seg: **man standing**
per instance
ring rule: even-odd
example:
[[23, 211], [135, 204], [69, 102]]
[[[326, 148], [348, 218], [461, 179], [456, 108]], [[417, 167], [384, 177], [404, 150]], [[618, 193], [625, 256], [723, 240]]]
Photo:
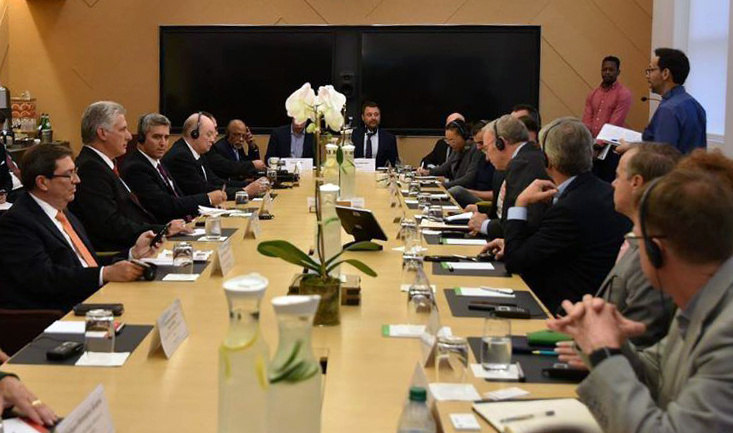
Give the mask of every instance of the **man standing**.
[[273, 130], [270, 136], [267, 149], [265, 163], [270, 157], [289, 158], [314, 158], [314, 134], [305, 132], [307, 121], [299, 124], [293, 119], [291, 124], [278, 127]]
[[399, 158], [395, 136], [387, 131], [380, 128], [381, 118], [381, 112], [379, 107], [374, 101], [366, 101], [362, 106], [362, 113], [361, 117], [364, 124], [365, 128], [360, 127], [355, 129], [352, 135], [353, 141], [355, 148], [355, 158], [374, 158], [376, 167], [383, 167], [389, 162], [392, 166], [396, 165]]
[[639, 205], [639, 218], [633, 237], [639, 241], [641, 268], [654, 287], [671, 296], [679, 309], [665, 338], [655, 345], [639, 352], [626, 342], [644, 329], [644, 325], [623, 317], [613, 305], [589, 295], [577, 304], [563, 303], [568, 316], [548, 322], [549, 328], [571, 334], [592, 371], [577, 389], [580, 400], [586, 404], [605, 433], [733, 431], [733, 400], [731, 393], [733, 353], [733, 195], [730, 183], [704, 170], [679, 168], [647, 187]]
[[[109, 266], [100, 266], [101, 258], [97, 256], [83, 226], [73, 214], [65, 209], [74, 198], [81, 181], [69, 149], [62, 146], [52, 145], [39, 145], [28, 150], [24, 158], [22, 169], [22, 179], [25, 190], [16, 201], [13, 206], [0, 220], [0, 307], [14, 309], [53, 309], [67, 311], [99, 289], [107, 281], [134, 281], [142, 275], [142, 267], [127, 261], [120, 261]], [[157, 253], [149, 245], [154, 236], [153, 231], [145, 231], [136, 241], [125, 257], [136, 258], [146, 257]]]
[[630, 90], [617, 80], [620, 73], [620, 60], [614, 56], [608, 56], [603, 59], [601, 72], [602, 80], [600, 85], [589, 93], [586, 99], [582, 121], [590, 131], [593, 137], [597, 136], [604, 124], [608, 123], [623, 127], [631, 106], [632, 96]]
[[226, 135], [214, 144], [210, 152], [205, 155], [212, 170], [220, 177], [233, 180], [242, 180], [255, 177], [258, 171], [265, 169], [265, 164], [262, 160], [257, 146], [249, 129], [243, 121], [238, 119], [234, 119], [229, 122], [226, 131]]
[[125, 159], [122, 170], [122, 175], [125, 181], [143, 204], [156, 218], [158, 222], [164, 223], [174, 218], [189, 218], [198, 214], [198, 206], [216, 206], [227, 200], [224, 191], [218, 190], [190, 195], [186, 195], [182, 192], [161, 160], [168, 148], [168, 139], [170, 135], [170, 121], [163, 115], [156, 113], [150, 113], [141, 117], [138, 126], [138, 136], [137, 151], [131, 152]]
[[[421, 159], [420, 166], [421, 168], [430, 169], [442, 165], [450, 155], [451, 152], [451, 148], [444, 138], [439, 138], [436, 142], [431, 152]], [[465, 118], [462, 114], [455, 112], [447, 116], [445, 123], [446, 128], [452, 121], [460, 120], [466, 122]]]
[[662, 96], [662, 100], [642, 135], [643, 140], [667, 143], [673, 145], [684, 154], [690, 153], [694, 148], [706, 148], [707, 144], [706, 131], [706, 113], [702, 106], [690, 95], [686, 92], [683, 85], [690, 71], [689, 61], [686, 55], [681, 51], [669, 48], [656, 48], [649, 67], [645, 70], [650, 89], [654, 92]]
[[202, 157], [212, 148], [216, 135], [214, 120], [202, 112], [191, 114], [185, 121], [183, 126], [182, 137], [174, 143], [162, 159], [164, 166], [168, 168], [173, 179], [184, 194], [189, 195], [201, 194], [224, 189], [228, 199], [233, 200], [237, 191], [242, 190], [246, 191], [251, 198], [267, 190], [266, 179], [262, 178], [249, 183], [242, 181], [226, 181], [215, 174], [210, 168], [207, 159]]
[[[148, 230], [159, 231], [164, 227], [156, 224], [155, 216], [147, 210], [120, 177], [117, 165], [116, 158], [125, 154], [128, 143], [132, 137], [128, 129], [125, 117], [125, 109], [119, 104], [109, 101], [99, 101], [90, 105], [83, 114], [81, 127], [83, 147], [76, 160], [80, 178], [84, 179], [77, 189], [76, 198], [69, 206], [82, 222], [88, 232], [95, 249], [102, 251], [119, 251], [129, 248], [140, 234]], [[172, 235], [185, 230], [185, 222], [181, 220], [173, 220], [168, 234]]]
[[[588, 129], [576, 118], [561, 118], [552, 122], [540, 131], [541, 146], [547, 157], [547, 171], [553, 181], [541, 179], [534, 180], [516, 199], [514, 206], [508, 209], [504, 230], [505, 239], [496, 239], [485, 246], [485, 250], [496, 252], [498, 258], [503, 256], [508, 271], [519, 274], [552, 313], [556, 310], [563, 299], [580, 300], [583, 294], [595, 292], [614, 264], [625, 234], [630, 228], [629, 220], [614, 210], [612, 186], [591, 174], [593, 140]], [[534, 230], [528, 222], [528, 206], [544, 202], [550, 204]]]

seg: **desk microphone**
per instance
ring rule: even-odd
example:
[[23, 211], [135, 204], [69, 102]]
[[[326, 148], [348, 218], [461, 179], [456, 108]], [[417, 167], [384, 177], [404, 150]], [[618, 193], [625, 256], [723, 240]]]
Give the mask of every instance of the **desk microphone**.
[[661, 102], [661, 98], [651, 97], [643, 96], [640, 98], [641, 102], [646, 102], [650, 100], [657, 101], [657, 102]]

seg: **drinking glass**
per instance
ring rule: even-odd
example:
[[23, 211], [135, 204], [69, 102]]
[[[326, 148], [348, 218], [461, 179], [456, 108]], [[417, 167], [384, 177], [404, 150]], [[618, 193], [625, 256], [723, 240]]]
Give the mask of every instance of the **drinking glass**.
[[115, 341], [114, 317], [112, 311], [101, 309], [95, 309], [87, 312], [85, 318], [85, 352], [114, 352]]
[[435, 358], [435, 367], [437, 375], [437, 381], [444, 383], [461, 383], [465, 381], [468, 364], [468, 357], [469, 345], [465, 338], [457, 336], [439, 336], [437, 340], [437, 348]]
[[173, 249], [173, 266], [178, 267], [178, 273], [193, 273], [193, 267], [194, 259], [193, 261], [194, 251], [193, 246], [187, 242], [178, 242]]
[[511, 335], [511, 323], [509, 319], [491, 318], [485, 319], [481, 344], [480, 362], [485, 370], [507, 370], [511, 363], [512, 348]]
[[208, 216], [205, 221], [205, 233], [206, 237], [212, 239], [221, 237], [221, 218], [218, 216]]
[[237, 191], [235, 195], [235, 207], [240, 210], [241, 210], [245, 209], [247, 204], [249, 201], [249, 196], [247, 192], [242, 190], [243, 191]]

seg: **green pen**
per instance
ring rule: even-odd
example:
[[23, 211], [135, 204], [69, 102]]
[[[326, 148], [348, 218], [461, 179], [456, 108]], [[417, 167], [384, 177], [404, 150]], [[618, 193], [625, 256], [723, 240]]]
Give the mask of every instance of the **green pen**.
[[534, 355], [552, 356], [556, 356], [558, 355], [555, 351], [551, 350], [533, 350], [531, 353]]

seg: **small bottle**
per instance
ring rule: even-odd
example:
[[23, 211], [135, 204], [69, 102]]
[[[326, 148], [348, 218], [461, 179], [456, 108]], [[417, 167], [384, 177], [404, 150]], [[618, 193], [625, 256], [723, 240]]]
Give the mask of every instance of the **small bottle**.
[[426, 403], [426, 390], [422, 387], [410, 387], [409, 400], [407, 404], [404, 408], [400, 418], [397, 433], [436, 433], [436, 425], [432, 415]]

